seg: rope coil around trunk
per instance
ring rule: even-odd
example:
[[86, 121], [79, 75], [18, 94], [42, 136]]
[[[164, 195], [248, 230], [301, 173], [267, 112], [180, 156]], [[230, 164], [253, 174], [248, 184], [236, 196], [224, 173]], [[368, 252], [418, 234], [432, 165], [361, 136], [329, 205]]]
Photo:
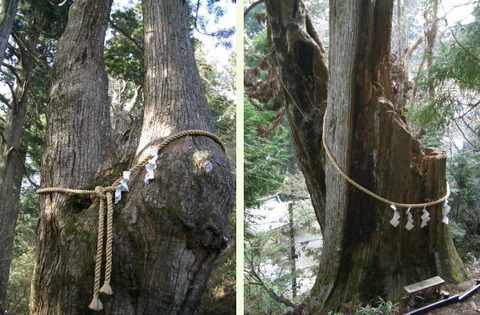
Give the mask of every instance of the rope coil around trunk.
[[[95, 263], [95, 270], [93, 296], [91, 303], [89, 304], [89, 308], [96, 311], [102, 310], [103, 306], [99, 298], [100, 293], [111, 295], [113, 292], [110, 283], [112, 267], [112, 248], [113, 226], [113, 194], [124, 177], [115, 180], [112, 185], [106, 187], [98, 186], [93, 190], [87, 190], [63, 188], [57, 187], [43, 188], [36, 191], [37, 194], [56, 193], [86, 195], [95, 196], [99, 203], [99, 215], [98, 226], [97, 247]], [[225, 153], [226, 148], [220, 139], [212, 133], [202, 130], [197, 130], [194, 129], [182, 131], [167, 138], [154, 148], [159, 151], [172, 142], [182, 137], [195, 135], [208, 137], [214, 140], [222, 149]], [[100, 287], [103, 252], [104, 242], [103, 244], [105, 220], [107, 224], [107, 235], [105, 253], [106, 258], [105, 269], [105, 276], [103, 285]], [[155, 155], [150, 154], [133, 166], [128, 172], [134, 173], [146, 165]], [[105, 202], [107, 211], [105, 219]]]
[[340, 175], [344, 179], [353, 186], [358, 189], [370, 196], [380, 201], [389, 205], [393, 205], [397, 207], [406, 208], [423, 208], [439, 204], [447, 200], [450, 195], [450, 189], [447, 181], [446, 186], [446, 194], [442, 197], [436, 200], [430, 202], [422, 203], [403, 203], [392, 201], [377, 194], [369, 190], [358, 183], [352, 179], [340, 168], [332, 154], [327, 145], [325, 136], [326, 132], [326, 121], [327, 111], [326, 111], [323, 119], [322, 142], [326, 154], [333, 166]]

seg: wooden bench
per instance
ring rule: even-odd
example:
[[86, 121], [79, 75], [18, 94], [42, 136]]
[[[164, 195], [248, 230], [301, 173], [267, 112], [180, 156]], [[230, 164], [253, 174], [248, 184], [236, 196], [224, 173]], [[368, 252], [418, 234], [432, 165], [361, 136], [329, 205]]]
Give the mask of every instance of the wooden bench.
[[435, 288], [438, 293], [439, 286], [445, 282], [441, 277], [437, 276], [436, 276], [410, 285], [404, 287], [404, 288], [407, 293], [407, 297], [412, 297], [413, 294], [416, 293], [420, 292], [433, 287]]

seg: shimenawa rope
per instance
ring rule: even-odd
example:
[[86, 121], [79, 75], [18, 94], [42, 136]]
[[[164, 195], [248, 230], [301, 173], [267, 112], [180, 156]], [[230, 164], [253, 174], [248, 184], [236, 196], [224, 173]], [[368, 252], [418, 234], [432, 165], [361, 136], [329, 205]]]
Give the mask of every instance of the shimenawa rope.
[[359, 184], [348, 176], [339, 166], [333, 156], [327, 145], [325, 136], [326, 132], [326, 121], [327, 111], [325, 111], [323, 122], [322, 139], [322, 143], [326, 154], [333, 166], [341, 176], [344, 179], [353, 186], [370, 196], [384, 203], [398, 207], [407, 208], [423, 208], [439, 204], [447, 200], [450, 195], [450, 189], [447, 181], [446, 185], [446, 194], [439, 199], [430, 202], [422, 203], [405, 203], [395, 202], [385, 198], [371, 191]]
[[[97, 247], [95, 263], [95, 271], [93, 297], [89, 307], [90, 309], [98, 311], [104, 309], [99, 297], [100, 293], [111, 295], [113, 292], [110, 284], [112, 265], [112, 247], [113, 225], [113, 193], [121, 182], [123, 178], [123, 176], [115, 181], [112, 185], [106, 187], [98, 186], [93, 190], [84, 190], [54, 187], [48, 188], [44, 188], [37, 190], [36, 194], [57, 193], [88, 195], [96, 197], [99, 202], [99, 215], [98, 226]], [[194, 135], [210, 137], [225, 151], [225, 147], [221, 140], [214, 134], [203, 130], [197, 130], [193, 129], [180, 132], [171, 136], [166, 139], [156, 147], [159, 151], [173, 141], [186, 136]], [[105, 276], [104, 283], [100, 288], [100, 283], [102, 264], [105, 217], [105, 201], [107, 205], [107, 215], [106, 219], [107, 223], [106, 256]], [[132, 173], [137, 171], [147, 164], [149, 160], [154, 157], [151, 153], [128, 170]]]

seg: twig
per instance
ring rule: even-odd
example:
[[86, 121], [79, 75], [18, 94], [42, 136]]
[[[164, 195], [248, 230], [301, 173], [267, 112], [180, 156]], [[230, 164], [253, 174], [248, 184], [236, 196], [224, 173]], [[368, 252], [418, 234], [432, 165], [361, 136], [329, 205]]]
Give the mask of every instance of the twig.
[[259, 0], [254, 2], [246, 9], [245, 9], [244, 13], [244, 17], [246, 17], [251, 10], [258, 5], [264, 2], [264, 0]]
[[298, 307], [298, 305], [294, 302], [289, 299], [282, 296], [275, 292], [272, 288], [268, 287], [254, 269], [249, 269], [251, 270], [247, 270], [247, 272], [253, 279], [257, 281], [258, 285], [262, 286], [270, 296], [270, 297], [274, 299], [274, 300], [294, 309]]
[[468, 144], [472, 146], [472, 148], [475, 148], [475, 145], [471, 142], [470, 142], [463, 131], [458, 124], [456, 120], [453, 120], [453, 121], [462, 135], [464, 139], [465, 139]]
[[133, 43], [140, 52], [143, 52], [143, 47], [130, 35], [123, 29], [114, 23], [114, 22], [110, 17], [108, 20], [109, 23], [112, 27], [113, 28], [119, 32]]
[[454, 120], [462, 118], [465, 116], [479, 105], [480, 105], [480, 101], [476, 103], [472, 105], [471, 105], [470, 109], [469, 109], [464, 113], [459, 116], [453, 118]]
[[473, 60], [479, 62], [480, 64], [480, 58], [479, 58], [473, 54], [460, 43], [457, 39], [453, 31], [451, 29], [451, 33], [454, 39], [459, 46], [470, 56]]

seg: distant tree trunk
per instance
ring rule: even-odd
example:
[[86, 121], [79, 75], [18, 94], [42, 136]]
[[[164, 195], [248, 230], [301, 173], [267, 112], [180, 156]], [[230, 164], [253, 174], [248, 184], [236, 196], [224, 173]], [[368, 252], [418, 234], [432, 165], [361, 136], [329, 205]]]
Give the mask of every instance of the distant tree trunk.
[[[326, 89], [327, 74], [325, 69], [319, 77], [315, 69], [324, 69], [322, 51], [310, 49], [315, 33], [309, 29], [308, 18], [301, 1], [281, 1], [271, 0], [266, 2], [269, 21], [272, 31], [277, 59], [281, 71], [289, 109], [289, 118], [297, 153], [317, 214], [320, 219], [324, 241], [318, 276], [307, 304], [308, 311], [314, 315], [324, 308], [333, 309], [350, 300], [367, 302], [379, 295], [388, 298], [399, 298], [404, 285], [438, 274], [451, 282], [459, 282], [465, 278], [465, 270], [453, 244], [449, 227], [441, 222], [442, 212], [440, 205], [428, 208], [431, 218], [427, 227], [420, 229], [421, 209], [413, 209], [415, 227], [412, 231], [405, 230], [406, 220], [405, 209], [399, 209], [402, 216], [400, 225], [396, 228], [389, 224], [393, 212], [389, 206], [350, 186], [338, 173], [329, 161], [322, 161], [321, 146], [322, 113], [325, 107], [326, 91], [319, 97], [312, 93]], [[406, 130], [402, 117], [393, 111], [389, 72], [389, 45], [393, 1], [364, 1], [330, 1], [330, 53], [328, 81], [328, 112], [326, 131], [327, 142], [338, 164], [352, 178], [365, 187], [393, 201], [408, 203], [419, 203], [440, 198], [445, 194], [445, 154], [433, 149], [424, 155]], [[312, 192], [312, 182], [327, 189]], [[312, 145], [302, 147], [297, 143], [303, 143], [311, 138]], [[326, 166], [326, 176], [311, 178], [321, 175], [322, 164]], [[308, 155], [315, 157], [308, 161], [303, 157]], [[326, 207], [317, 207], [326, 200]], [[302, 82], [311, 82], [302, 88]]]
[[24, 166], [26, 153], [26, 149], [21, 146], [21, 138], [25, 115], [27, 110], [28, 94], [30, 87], [30, 79], [35, 61], [31, 52], [35, 50], [39, 38], [39, 34], [38, 30], [34, 30], [31, 35], [23, 39], [23, 44], [19, 46], [21, 59], [16, 73], [17, 75], [14, 87], [14, 94], [10, 103], [10, 108], [8, 111], [0, 140], [0, 201], [0, 244], [0, 253], [2, 253], [0, 260], [0, 313], [3, 314], [6, 306], [6, 292], [9, 276], [16, 223], [20, 207], [19, 203], [22, 178], [24, 173]]
[[5, 51], [11, 31], [17, 10], [18, 4], [18, 0], [2, 0], [0, 4], [0, 64], [3, 60]]
[[295, 298], [297, 296], [297, 292], [296, 269], [296, 258], [297, 258], [295, 246], [295, 230], [294, 226], [293, 205], [293, 201], [289, 201], [288, 204], [289, 221], [290, 253], [289, 257], [290, 261], [290, 270], [292, 277], [292, 282], [291, 286], [292, 294], [292, 298]]
[[[438, 13], [438, 0], [434, 0], [428, 5], [431, 5], [430, 11], [426, 10], [424, 13], [425, 22], [424, 23], [425, 50], [425, 57], [427, 60], [427, 69], [431, 66], [433, 62], [433, 50], [437, 33], [438, 21], [437, 15]], [[429, 84], [428, 91], [428, 100], [431, 101], [435, 98], [435, 91], [434, 87], [431, 73], [427, 71]]]
[[[42, 158], [41, 175], [42, 187], [59, 187], [80, 189], [90, 185], [99, 174], [107, 175], [113, 164], [113, 155], [107, 88], [107, 77], [102, 60], [104, 38], [112, 0], [77, 0], [70, 8], [68, 24], [58, 44], [58, 48], [50, 75], [51, 80], [48, 92], [46, 145]], [[31, 314], [86, 314], [92, 295], [94, 256], [96, 245], [96, 219], [95, 210], [88, 199], [57, 193], [40, 195], [40, 217], [37, 229], [37, 253], [30, 305]]]
[[[111, 283], [113, 296], [100, 295], [104, 314], [193, 314], [199, 302], [214, 262], [228, 239], [227, 222], [233, 206], [233, 184], [227, 158], [219, 145], [209, 138], [200, 136], [187, 136], [173, 142], [159, 152], [155, 178], [145, 185], [142, 171], [133, 175], [128, 185], [130, 190], [122, 195], [122, 201], [114, 207], [113, 230], [113, 267]], [[105, 31], [111, 1], [77, 0], [72, 6], [68, 25], [60, 42], [54, 64], [48, 109], [46, 149], [42, 161], [42, 187], [58, 187], [92, 189], [98, 185], [110, 185], [129, 165], [115, 163], [111, 126], [108, 114], [107, 81], [101, 57]], [[187, 129], [214, 130], [196, 67], [188, 29], [188, 3], [176, 0], [160, 1], [145, 0], [143, 4], [145, 39], [145, 102], [143, 124], [135, 156], [131, 157], [132, 165], [168, 136]], [[87, 314], [93, 290], [94, 258], [96, 247], [98, 207], [87, 198], [56, 193], [41, 195], [41, 216], [38, 231], [38, 249], [31, 303], [31, 314]]]
[[313, 26], [302, 1], [293, 0], [279, 1], [265, 1], [268, 14], [268, 23], [271, 30], [278, 63], [281, 68], [281, 74], [287, 100], [287, 113], [297, 160], [303, 173], [311, 175], [305, 177], [307, 187], [312, 198], [317, 218], [323, 229], [325, 225], [325, 186], [324, 179], [325, 175], [322, 162], [323, 154], [319, 139], [321, 139], [321, 129], [318, 124], [322, 119], [326, 105], [328, 70], [325, 57], [325, 51], [317, 33]]

